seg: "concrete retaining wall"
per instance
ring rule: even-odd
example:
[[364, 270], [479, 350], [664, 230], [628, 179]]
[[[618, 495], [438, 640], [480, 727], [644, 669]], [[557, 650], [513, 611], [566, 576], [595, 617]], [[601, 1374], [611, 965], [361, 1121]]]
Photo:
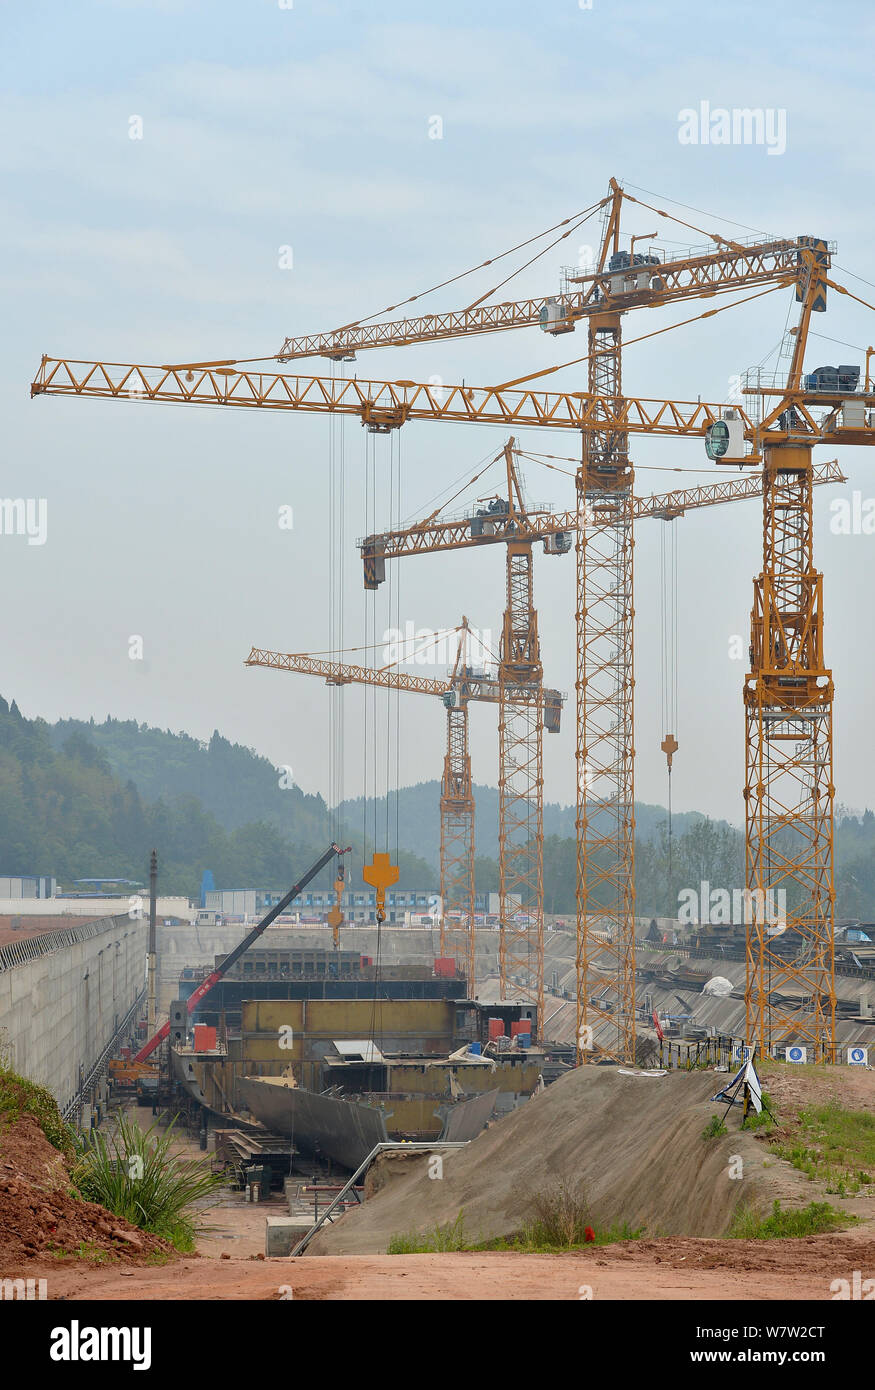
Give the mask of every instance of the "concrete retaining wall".
[[[177, 983], [182, 969], [214, 964], [215, 956], [230, 952], [251, 928], [239, 924], [223, 926], [190, 925], [162, 927], [159, 915], [157, 930], [158, 968], [158, 1007], [166, 1013], [172, 1000], [177, 997]], [[439, 929], [383, 926], [379, 945], [383, 965], [403, 964], [429, 966], [440, 953]], [[258, 943], [259, 948], [332, 950], [333, 935], [329, 927], [269, 927]], [[563, 932], [547, 930], [545, 934], [545, 973], [548, 986], [554, 969], [563, 978], [573, 969], [576, 957], [576, 935], [574, 931]], [[499, 931], [479, 927], [476, 932], [476, 978], [481, 983], [498, 972]], [[340, 928], [340, 949], [377, 957], [377, 929], [373, 926]], [[638, 919], [639, 927], [648, 928], [650, 919]]]
[[100, 930], [85, 938], [0, 971], [0, 1048], [16, 1071], [47, 1087], [62, 1106], [76, 1092], [80, 1073], [87, 1073], [144, 986], [148, 921], [129, 918], [126, 914], [99, 920]]

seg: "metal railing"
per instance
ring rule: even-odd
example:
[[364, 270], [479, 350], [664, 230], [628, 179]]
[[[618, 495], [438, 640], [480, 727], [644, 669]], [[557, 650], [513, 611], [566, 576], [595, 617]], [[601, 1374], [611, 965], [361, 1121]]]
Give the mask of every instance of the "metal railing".
[[311, 1228], [291, 1251], [290, 1258], [302, 1255], [313, 1238], [322, 1226], [332, 1218], [332, 1213], [343, 1214], [338, 1208], [345, 1210], [346, 1200], [351, 1192], [360, 1203], [361, 1199], [356, 1189], [370, 1165], [379, 1154], [388, 1151], [423, 1152], [434, 1151], [439, 1149], [452, 1150], [465, 1148], [469, 1141], [385, 1141], [375, 1146], [315, 1222]]
[[81, 1115], [86, 1097], [103, 1078], [107, 1070], [109, 1061], [116, 1053], [122, 1041], [129, 1033], [146, 999], [146, 990], [145, 985], [134, 1002], [86, 1075], [82, 1078], [76, 1091], [66, 1104], [60, 1107], [61, 1116], [66, 1122]]
[[126, 916], [110, 917], [84, 922], [80, 925], [72, 926], [30, 937], [0, 947], [0, 971], [18, 967], [42, 956], [88, 940], [104, 932], [117, 929], [117, 922], [128, 920]]

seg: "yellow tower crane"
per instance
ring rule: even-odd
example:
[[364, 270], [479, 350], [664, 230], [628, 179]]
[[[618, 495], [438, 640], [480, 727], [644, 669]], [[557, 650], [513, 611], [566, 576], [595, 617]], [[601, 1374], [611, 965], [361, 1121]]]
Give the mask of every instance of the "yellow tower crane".
[[[500, 666], [499, 845], [500, 921], [501, 925], [500, 982], [502, 999], [507, 996], [510, 979], [522, 980], [527, 994], [543, 1003], [544, 924], [543, 851], [542, 702], [527, 698], [540, 681], [539, 660], [521, 694], [526, 702], [520, 707], [513, 662], [506, 662], [505, 652], [525, 651], [533, 639], [537, 653], [537, 616], [533, 598], [532, 547], [541, 540], [546, 554], [561, 555], [570, 552], [577, 527], [577, 514], [534, 511], [526, 507], [515, 461], [515, 440], [512, 435], [498, 456], [506, 465], [506, 494], [486, 500], [488, 505], [461, 519], [444, 519], [435, 511], [426, 520], [401, 529], [367, 536], [360, 541], [365, 589], [377, 589], [384, 579], [388, 559], [502, 543], [506, 548], [506, 600]], [[730, 480], [633, 500], [633, 517], [673, 521], [693, 509], [763, 496], [761, 475], [749, 474]], [[589, 963], [590, 988], [596, 996], [611, 990], [610, 963], [604, 956], [600, 974], [593, 958]], [[815, 467], [815, 485], [847, 481], [834, 460]], [[511, 895], [517, 894], [523, 922], [518, 920]], [[600, 1051], [605, 1041], [603, 1028], [593, 1045]]]
[[[571, 430], [582, 437], [582, 457], [577, 476], [577, 798], [578, 1056], [585, 1061], [595, 1025], [610, 1025], [616, 1042], [602, 1051], [621, 1061], [634, 1057], [635, 1026], [633, 840], [632, 473], [627, 440], [633, 434], [705, 439], [712, 460], [741, 467], [764, 464], [764, 558], [752, 617], [751, 670], [747, 679], [747, 886], [755, 900], [771, 889], [788, 892], [787, 922], [778, 941], [755, 927], [749, 934], [747, 1009], [749, 1037], [764, 1046], [791, 1038], [810, 1041], [815, 1057], [830, 1056], [834, 1045], [832, 681], [823, 663], [820, 577], [814, 569], [811, 529], [812, 448], [818, 443], [865, 445], [874, 441], [873, 394], [843, 380], [818, 382], [801, 371], [811, 313], [825, 309], [827, 286], [850, 293], [828, 277], [833, 246], [817, 237], [734, 239], [692, 228], [714, 244], [705, 252], [668, 259], [621, 250], [620, 207], [628, 201], [677, 223], [677, 216], [633, 198], [612, 181], [608, 196], [569, 222], [568, 237], [597, 209], [605, 216], [595, 272], [573, 277], [561, 295], [498, 305], [479, 302], [460, 311], [378, 323], [358, 321], [334, 332], [285, 342], [280, 359], [314, 355], [347, 358], [358, 349], [452, 338], [536, 324], [558, 336], [585, 317], [589, 328], [588, 391], [548, 393], [530, 383], [576, 364], [573, 360], [492, 388], [292, 376], [229, 359], [161, 367], [43, 358], [31, 392], [355, 415], [373, 432], [387, 432], [415, 418]], [[802, 307], [788, 379], [746, 384], [751, 406], [639, 398], [622, 393], [620, 323], [624, 312], [766, 285], [765, 289], [695, 316], [705, 319], [784, 287], [793, 287]], [[614, 961], [612, 990], [594, 1001], [592, 952], [607, 934]], [[773, 1010], [773, 978], [794, 990]], [[635, 342], [684, 326], [676, 323], [628, 341]]]
[[[475, 930], [475, 810], [469, 749], [468, 703], [501, 704], [501, 680], [466, 664], [469, 627], [463, 617], [453, 669], [444, 681], [393, 670], [389, 667], [375, 668], [319, 659], [313, 656], [252, 648], [245, 664], [321, 677], [330, 685], [357, 684], [436, 696], [443, 700], [447, 716], [447, 737], [440, 801], [440, 888], [441, 896], [440, 951], [462, 961], [472, 997], [476, 987]], [[538, 697], [543, 707], [539, 717], [549, 732], [559, 732], [563, 694], [539, 685]], [[535, 1005], [538, 1030], [543, 1013], [543, 959], [539, 971], [521, 983], [522, 994]]]
[[[514, 440], [512, 436], [502, 451], [506, 470], [506, 498], [484, 499], [490, 504], [467, 523], [473, 536], [500, 536], [506, 546], [506, 594], [498, 668], [499, 706], [499, 853], [500, 997], [507, 998], [512, 982], [543, 1011], [544, 991], [543, 794], [543, 733], [546, 708], [533, 588], [532, 542], [526, 531], [527, 513], [514, 462]], [[396, 534], [409, 537], [409, 531], [365, 539], [361, 544], [366, 588], [376, 589], [385, 576], [385, 557], [412, 552], [395, 549]], [[552, 553], [567, 553], [572, 543], [570, 535], [550, 538], [545, 544]], [[424, 549], [443, 549], [443, 545], [425, 546], [423, 526], [412, 528]]]

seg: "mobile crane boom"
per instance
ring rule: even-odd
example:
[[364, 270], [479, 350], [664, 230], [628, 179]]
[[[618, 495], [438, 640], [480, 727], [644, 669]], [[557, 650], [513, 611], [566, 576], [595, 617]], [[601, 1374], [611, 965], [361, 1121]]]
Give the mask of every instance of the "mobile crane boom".
[[[349, 853], [351, 847], [341, 850], [333, 841], [330, 846], [287, 893], [253, 928], [224, 959], [197, 987], [187, 1001], [188, 1015], [192, 1015], [201, 1001], [225, 975], [266, 929], [289, 905], [332, 858]], [[135, 1062], [145, 1061], [169, 1034], [170, 1024], [169, 1018], [151, 1039], [147, 1041], [134, 1058]]]

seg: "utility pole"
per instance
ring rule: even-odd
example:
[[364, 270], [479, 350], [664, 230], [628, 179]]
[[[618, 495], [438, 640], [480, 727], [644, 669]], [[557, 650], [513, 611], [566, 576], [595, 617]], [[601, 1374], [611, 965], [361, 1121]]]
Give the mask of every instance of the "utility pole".
[[153, 848], [150, 859], [150, 890], [149, 931], [147, 965], [148, 994], [147, 1013], [147, 1036], [152, 1037], [156, 1030], [156, 924], [157, 868], [157, 852]]

